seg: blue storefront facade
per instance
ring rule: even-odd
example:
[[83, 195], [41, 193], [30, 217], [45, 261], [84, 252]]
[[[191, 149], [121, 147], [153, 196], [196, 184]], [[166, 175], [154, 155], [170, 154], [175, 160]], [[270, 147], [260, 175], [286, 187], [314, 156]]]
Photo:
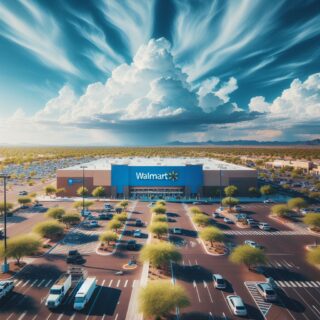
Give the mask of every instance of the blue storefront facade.
[[121, 165], [113, 164], [111, 168], [111, 184], [112, 192], [115, 196], [119, 197], [123, 196], [130, 197], [148, 196], [148, 194], [158, 194], [163, 196], [174, 195], [172, 194], [184, 196], [198, 195], [203, 185], [203, 165], [169, 166], [139, 166]]

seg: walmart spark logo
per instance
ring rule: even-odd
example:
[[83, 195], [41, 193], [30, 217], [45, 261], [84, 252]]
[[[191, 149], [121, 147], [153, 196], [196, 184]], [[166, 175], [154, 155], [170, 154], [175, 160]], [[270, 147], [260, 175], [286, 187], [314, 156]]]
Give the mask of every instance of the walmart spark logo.
[[174, 171], [172, 171], [168, 173], [168, 180], [177, 181], [179, 177], [178, 172]]

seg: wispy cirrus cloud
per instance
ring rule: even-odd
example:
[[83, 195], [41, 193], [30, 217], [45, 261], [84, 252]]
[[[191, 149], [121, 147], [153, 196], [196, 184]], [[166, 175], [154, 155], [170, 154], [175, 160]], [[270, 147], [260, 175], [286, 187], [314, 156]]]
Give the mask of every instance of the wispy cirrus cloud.
[[57, 22], [56, 22], [54, 18], [42, 10], [34, 4], [26, 1], [20, 1], [20, 6], [29, 12], [29, 16], [22, 13], [21, 9], [14, 12], [7, 7], [4, 3], [0, 3], [0, 35], [26, 49], [35, 57], [50, 68], [56, 68], [68, 73], [76, 75], [80, 72], [77, 68], [69, 59], [61, 44], [61, 39], [62, 33]]

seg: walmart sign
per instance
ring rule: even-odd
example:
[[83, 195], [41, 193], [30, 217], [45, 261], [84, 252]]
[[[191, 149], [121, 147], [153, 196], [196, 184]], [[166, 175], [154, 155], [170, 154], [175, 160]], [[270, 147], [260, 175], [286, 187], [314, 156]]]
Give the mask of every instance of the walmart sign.
[[174, 171], [170, 171], [172, 172], [160, 173], [155, 173], [145, 172], [147, 173], [141, 172], [136, 172], [136, 179], [139, 180], [166, 180], [177, 181], [179, 177], [179, 176], [178, 172]]
[[159, 187], [172, 186], [187, 187], [192, 193], [198, 192], [199, 188], [203, 185], [203, 172], [202, 165], [176, 166], [139, 166], [117, 165], [112, 165], [111, 172], [111, 185], [116, 188], [117, 192], [122, 193], [125, 187], [129, 187], [140, 186], [144, 187], [153, 186]]

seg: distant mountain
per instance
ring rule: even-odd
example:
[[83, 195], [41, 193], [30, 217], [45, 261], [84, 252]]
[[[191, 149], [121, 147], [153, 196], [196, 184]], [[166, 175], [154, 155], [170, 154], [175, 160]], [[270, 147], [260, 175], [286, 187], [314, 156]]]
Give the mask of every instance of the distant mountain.
[[284, 146], [301, 145], [316, 146], [320, 146], [320, 139], [313, 139], [315, 140], [303, 141], [267, 141], [245, 140], [241, 140], [219, 141], [214, 141], [210, 140], [202, 142], [191, 142], [173, 141], [168, 143], [167, 145], [174, 146], [203, 146], [210, 145], [223, 146], [234, 145], [243, 146]]

